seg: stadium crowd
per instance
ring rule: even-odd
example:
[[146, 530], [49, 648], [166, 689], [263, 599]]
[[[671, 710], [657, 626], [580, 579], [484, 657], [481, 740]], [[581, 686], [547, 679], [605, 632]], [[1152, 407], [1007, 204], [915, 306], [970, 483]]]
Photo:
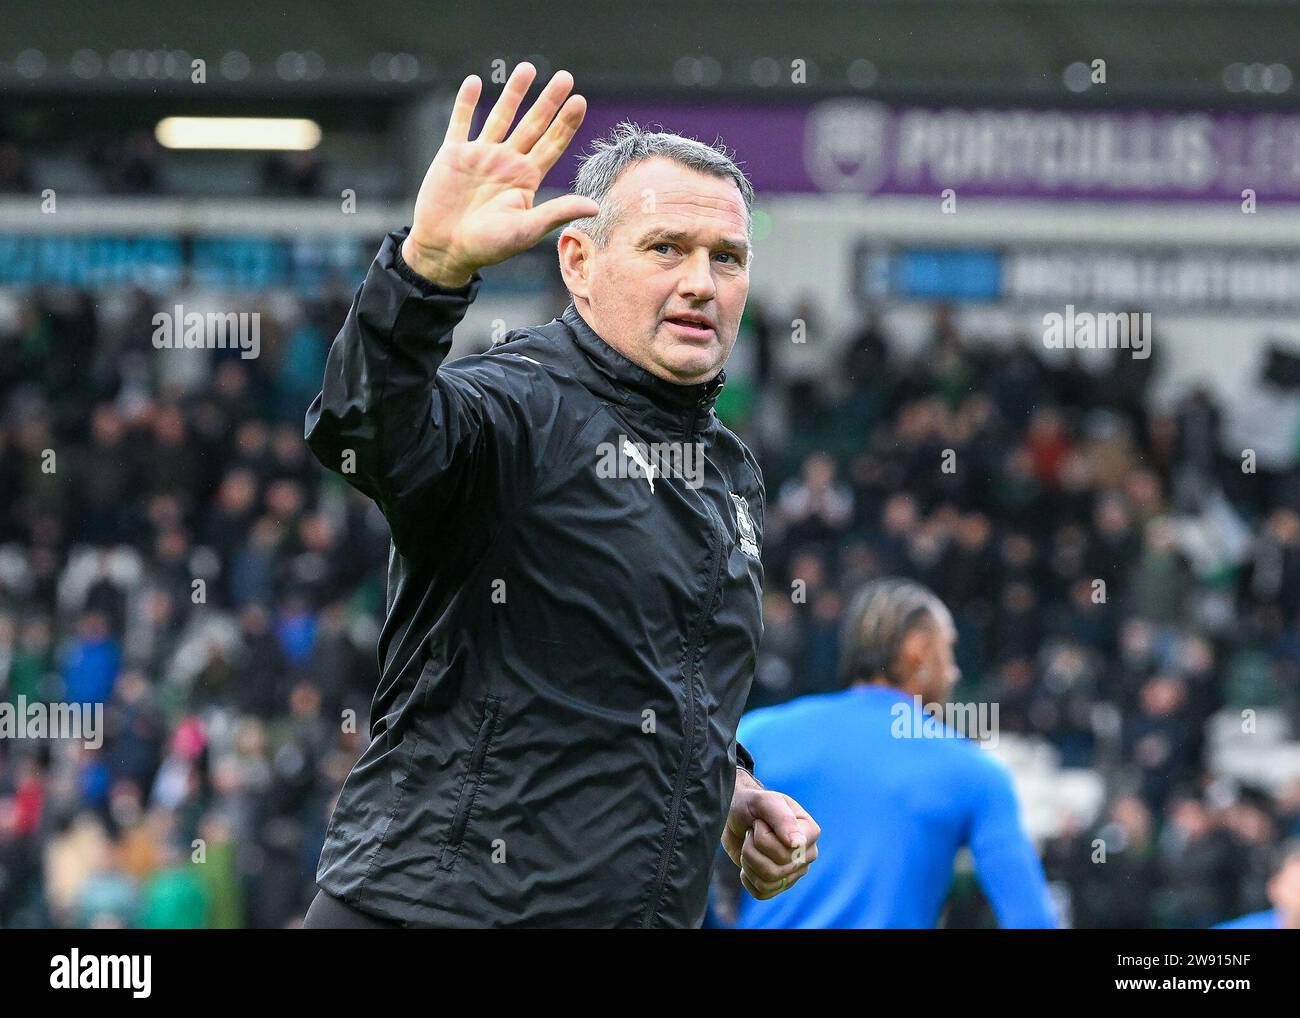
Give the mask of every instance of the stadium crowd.
[[[846, 596], [862, 580], [888, 573], [920, 578], [950, 604], [960, 629], [961, 699], [998, 702], [1001, 731], [1045, 739], [1065, 765], [1101, 774], [1108, 798], [1097, 818], [1068, 818], [1042, 846], [1044, 863], [1076, 926], [1200, 927], [1268, 906], [1263, 888], [1283, 841], [1300, 834], [1300, 787], [1254, 788], [1210, 771], [1209, 719], [1226, 708], [1279, 711], [1300, 733], [1300, 472], [1248, 471], [1222, 440], [1226, 411], [1203, 389], [1158, 412], [1149, 390], [1164, 350], [1148, 360], [1046, 362], [1031, 340], [962, 336], [950, 311], [938, 307], [924, 349], [906, 356], [870, 313], [855, 333], [827, 346], [822, 377], [800, 378], [782, 372], [783, 315], [753, 302], [739, 342], [753, 345], [755, 372], [726, 389], [718, 409], [754, 446], [767, 481], [765, 632], [750, 706], [834, 688], [838, 625]], [[302, 440], [302, 415], [318, 388], [327, 347], [348, 306], [342, 292], [263, 319], [260, 354], [154, 350], [148, 340], [155, 297], [137, 291], [108, 308], [89, 292], [33, 291], [0, 330], [0, 699], [105, 704], [103, 746], [72, 740], [0, 739], [0, 926], [282, 927], [296, 924], [308, 904], [331, 801], [366, 738], [389, 546], [380, 512], [314, 463]], [[947, 922], [986, 925], [988, 914], [959, 877]], [[788, 424], [776, 440], [763, 419], [779, 413]], [[1109, 847], [1105, 865], [1093, 861], [1096, 838]]]

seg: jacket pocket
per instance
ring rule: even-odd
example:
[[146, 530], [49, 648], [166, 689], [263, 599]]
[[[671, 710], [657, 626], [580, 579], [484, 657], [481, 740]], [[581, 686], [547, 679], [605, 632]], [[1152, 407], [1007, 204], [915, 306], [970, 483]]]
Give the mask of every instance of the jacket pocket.
[[461, 786], [456, 807], [439, 863], [440, 868], [446, 870], [452, 867], [459, 855], [468, 826], [469, 819], [483, 782], [488, 752], [500, 718], [502, 698], [488, 695], [484, 702], [484, 707]]

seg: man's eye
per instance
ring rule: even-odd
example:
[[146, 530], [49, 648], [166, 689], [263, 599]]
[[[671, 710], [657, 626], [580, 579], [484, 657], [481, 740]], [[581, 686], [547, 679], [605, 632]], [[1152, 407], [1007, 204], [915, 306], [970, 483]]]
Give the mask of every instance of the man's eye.
[[674, 250], [673, 245], [666, 242], [654, 244], [652, 250], [657, 252], [661, 249], [665, 249], [665, 253]]
[[736, 256], [729, 252], [719, 252], [718, 257], [731, 259], [733, 262], [737, 261]]

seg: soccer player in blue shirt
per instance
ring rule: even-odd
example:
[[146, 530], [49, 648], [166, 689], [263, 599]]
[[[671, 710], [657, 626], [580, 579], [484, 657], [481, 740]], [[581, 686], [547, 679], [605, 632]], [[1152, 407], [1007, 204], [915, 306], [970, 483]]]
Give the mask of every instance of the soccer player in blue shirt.
[[[818, 864], [796, 872], [778, 891], [760, 874], [741, 873], [748, 895], [740, 895], [737, 928], [933, 928], [949, 892], [956, 852], [965, 845], [971, 849], [979, 882], [1002, 927], [1053, 928], [1056, 923], [1039, 858], [1021, 823], [1010, 774], [999, 761], [925, 712], [922, 705], [945, 704], [960, 673], [954, 659], [956, 632], [949, 610], [931, 590], [911, 581], [888, 579], [867, 584], [848, 605], [841, 644], [841, 692], [808, 696], [750, 713], [742, 719], [738, 737], [754, 757], [762, 781], [789, 794], [819, 820]], [[761, 842], [772, 837], [760, 822], [749, 833]]]

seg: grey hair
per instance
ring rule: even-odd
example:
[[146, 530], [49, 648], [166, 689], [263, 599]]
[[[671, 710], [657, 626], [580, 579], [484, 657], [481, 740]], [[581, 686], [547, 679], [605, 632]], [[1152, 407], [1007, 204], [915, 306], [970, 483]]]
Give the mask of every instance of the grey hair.
[[604, 246], [623, 211], [608, 200], [609, 193], [625, 170], [646, 159], [657, 156], [666, 158], [696, 172], [733, 181], [740, 191], [746, 209], [747, 237], [752, 243], [752, 212], [754, 189], [748, 178], [735, 162], [732, 153], [720, 142], [711, 145], [672, 133], [647, 131], [633, 122], [623, 121], [612, 130], [609, 136], [592, 142], [592, 151], [583, 157], [573, 187], [573, 193], [590, 198], [601, 206], [597, 215], [573, 221], [570, 226], [588, 234], [598, 246]]
[[902, 642], [909, 632], [920, 626], [930, 624], [952, 624], [952, 616], [943, 601], [930, 589], [917, 582], [896, 578], [885, 578], [865, 584], [853, 598], [844, 615], [840, 638], [839, 677], [842, 685], [847, 686], [859, 678], [868, 679], [881, 674], [892, 683], [895, 679], [891, 671]]

